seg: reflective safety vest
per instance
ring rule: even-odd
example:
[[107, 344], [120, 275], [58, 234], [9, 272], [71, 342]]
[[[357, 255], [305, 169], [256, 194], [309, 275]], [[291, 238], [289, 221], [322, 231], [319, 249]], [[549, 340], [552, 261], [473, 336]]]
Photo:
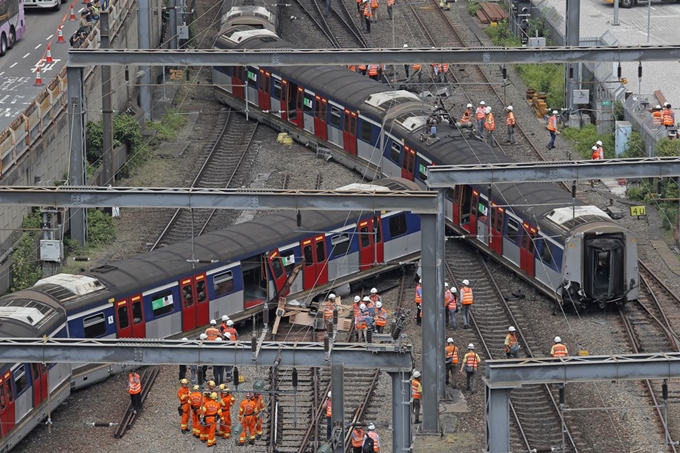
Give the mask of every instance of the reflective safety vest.
[[378, 67], [378, 65], [372, 64], [373, 65], [368, 65], [368, 73], [369, 77], [373, 77], [378, 76], [379, 72]]
[[445, 306], [446, 306], [448, 310], [456, 310], [457, 306], [457, 302], [455, 297], [451, 291], [446, 289], [445, 294]]
[[328, 301], [326, 301], [324, 311], [324, 319], [327, 320], [332, 319], [335, 306], [332, 302]]
[[413, 64], [412, 67], [413, 71], [420, 71], [421, 69], [421, 64]]
[[387, 0], [387, 6], [390, 7], [394, 6], [395, 0]]
[[485, 117], [485, 107], [479, 106], [476, 110], [476, 119], [479, 120], [483, 120]]
[[506, 341], [505, 348], [506, 352], [510, 352], [510, 348], [517, 344], [517, 340], [516, 336], [509, 333], [506, 336]]
[[568, 354], [567, 348], [564, 344], [558, 343], [553, 345], [551, 353], [552, 358], [553, 357], [566, 357]]
[[210, 327], [206, 329], [207, 341], [213, 341], [217, 338], [221, 336], [219, 329], [213, 326]]
[[547, 129], [554, 132], [557, 130], [557, 119], [555, 115], [553, 115], [549, 117]]
[[422, 286], [421, 284], [417, 284], [415, 291], [415, 302], [417, 305], [421, 305], [422, 303]]
[[387, 314], [385, 309], [383, 308], [379, 308], [381, 309], [376, 309], [374, 318], [375, 320], [376, 326], [385, 326], [386, 324], [386, 320]]
[[201, 406], [203, 401], [203, 397], [200, 391], [194, 391], [189, 395], [189, 399], [192, 407], [194, 410], [198, 410]]
[[221, 404], [225, 417], [230, 417], [230, 411], [231, 407], [236, 401], [235, 397], [230, 393], [222, 393], [221, 396]]
[[359, 330], [363, 330], [367, 328], [367, 325], [365, 319], [365, 315], [361, 314], [355, 318], [355, 328]]
[[360, 428], [356, 428], [352, 430], [351, 438], [351, 442], [353, 447], [358, 448], [362, 447], [365, 434], [365, 432]]
[[225, 320], [220, 324], [219, 329], [220, 333], [223, 334], [227, 331], [228, 327], [228, 326]]
[[366, 71], [367, 67], [367, 65], [359, 65], [358, 67], [361, 72]]
[[472, 114], [469, 109], [466, 109], [460, 121], [462, 123], [470, 123], [471, 121]]
[[599, 146], [598, 149], [599, 157], [600, 159], [604, 159], [604, 151], [602, 146]]
[[473, 298], [472, 289], [469, 287], [463, 287], [462, 289], [461, 287], [462, 303], [464, 305], [468, 305], [473, 304]]
[[353, 308], [353, 315], [355, 318], [359, 316], [360, 316], [361, 312], [360, 307], [360, 301], [359, 303], [355, 303], [352, 308]]
[[662, 117], [663, 115], [661, 111], [660, 111], [657, 110], [652, 113], [653, 121], [655, 125], [661, 125], [662, 121]]
[[356, 65], [350, 65], [349, 64], [348, 69], [354, 72], [356, 72]]
[[374, 452], [379, 452], [380, 450], [380, 442], [379, 435], [374, 431], [370, 431], [366, 434], [374, 440]]
[[332, 403], [331, 398], [327, 398], [326, 405], [326, 417], [332, 417]]
[[369, 297], [369, 298], [372, 303], [377, 303], [375, 302], [381, 301], [381, 297], [377, 294], [371, 294]]
[[128, 389], [130, 394], [136, 394], [140, 393], [142, 389], [141, 382], [139, 374], [133, 372], [129, 374], [129, 389]]
[[371, 8], [378, 8], [378, 0], [371, 0]]
[[178, 390], [178, 397], [181, 405], [184, 405], [189, 403], [189, 397], [190, 391], [188, 387], [181, 386]]
[[411, 380], [412, 394], [412, 398], [415, 399], [421, 399], [422, 395], [422, 385], [418, 379], [414, 378]]
[[476, 353], [472, 352], [467, 352], [464, 357], [464, 361], [466, 366], [471, 367], [475, 370], [479, 369], [478, 368], [478, 364], [480, 360], [479, 356]]
[[600, 156], [600, 154], [598, 150], [592, 150], [591, 159], [594, 160], [599, 160]]
[[459, 364], [458, 349], [455, 345], [449, 345], [445, 347], [446, 353], [446, 362], [448, 363]]
[[225, 333], [229, 333], [230, 335], [230, 341], [234, 342], [238, 340], [238, 335], [237, 330], [233, 327], [227, 327], [227, 329], [225, 329]]
[[372, 10], [370, 4], [367, 2], [365, 2], [364, 10], [363, 12], [365, 17], [372, 17]]
[[239, 417], [247, 416], [251, 416], [255, 414], [256, 412], [256, 402], [253, 400], [246, 399], [241, 402], [239, 410]]
[[663, 123], [664, 126], [673, 126], [674, 122], [672, 112], [670, 109], [664, 109], [662, 113]]
[[516, 124], [514, 116], [514, 113], [511, 111], [510, 110], [507, 114], [506, 119], [506, 124], [509, 126], [513, 126]]
[[487, 130], [491, 131], [495, 130], [495, 122], [494, 117], [492, 113], [489, 113], [486, 117], [485, 123], [484, 126]]
[[[220, 403], [211, 399], [207, 401], [202, 409], [205, 417], [208, 418], [213, 418], [222, 414], [221, 407]], [[213, 421], [207, 420], [208, 423], [214, 423], [214, 419]]]

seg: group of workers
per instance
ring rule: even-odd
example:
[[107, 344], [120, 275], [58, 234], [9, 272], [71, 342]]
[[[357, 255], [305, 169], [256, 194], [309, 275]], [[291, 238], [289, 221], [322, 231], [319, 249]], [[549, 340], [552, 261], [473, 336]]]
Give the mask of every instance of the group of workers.
[[[216, 435], [227, 439], [231, 438], [232, 427], [231, 408], [235, 407], [236, 399], [225, 384], [216, 385], [215, 381], [208, 381], [203, 389], [200, 385], [194, 385], [190, 391], [189, 386], [189, 381], [185, 378], [180, 380], [180, 387], [178, 391], [179, 405], [178, 410], [180, 417], [180, 426], [182, 433], [188, 433], [190, 420], [192, 434], [210, 447], [216, 445]], [[238, 407], [238, 419], [242, 427], [238, 443], [243, 446], [247, 442], [252, 444], [262, 436], [262, 426], [264, 414], [266, 408], [262, 394], [255, 392], [247, 392]]]
[[[372, 423], [368, 423], [366, 432], [361, 426], [355, 426], [352, 430], [351, 437], [352, 451], [360, 453], [367, 452], [380, 452], [380, 436], [375, 430], [375, 425]], [[327, 440], [331, 440], [333, 432], [332, 417], [332, 393], [330, 390], [327, 395], [326, 404], [327, 436]]]
[[[457, 330], [457, 314], [462, 306], [463, 328], [467, 330], [470, 326], [470, 310], [474, 302], [474, 298], [471, 286], [469, 281], [466, 279], [461, 282], [462, 286], [460, 292], [460, 303], [458, 297], [458, 292], [456, 287], [450, 287], [449, 283], [445, 281], [444, 305], [446, 323], [449, 329]], [[416, 283], [414, 299], [416, 307], [416, 321], [419, 326], [422, 324], [422, 304], [423, 296], [422, 285], [419, 279]]]
[[657, 105], [652, 109], [652, 113], [653, 123], [655, 127], [663, 126], [666, 128], [675, 127], [675, 116], [670, 103], [665, 102], [662, 109], [662, 105]]
[[[474, 117], [475, 132], [480, 140], [486, 140], [489, 145], [493, 147], [494, 143], [493, 135], [496, 125], [494, 116], [491, 107], [486, 104], [484, 100], [480, 102], [476, 109], [471, 103], [468, 103], [464, 112], [460, 120], [461, 127], [464, 129], [472, 129]], [[516, 143], [515, 139], [514, 130], [516, 126], [516, 121], [514, 113], [514, 109], [511, 104], [504, 108], [505, 114], [507, 133], [506, 143], [513, 145]]]
[[[365, 21], [366, 33], [370, 33], [371, 27], [371, 23], [378, 23], [379, 1], [377, 0], [357, 0], [357, 11], [360, 18], [362, 14]], [[393, 8], [396, 0], [387, 0], [387, 11], [389, 20], [393, 20]]]
[[[357, 341], [362, 342], [367, 341], [367, 330], [371, 329], [379, 334], [383, 334], [387, 321], [388, 314], [383, 305], [382, 297], [378, 293], [377, 288], [371, 288], [369, 295], [363, 297], [355, 296], [352, 308], [352, 315], [357, 336]], [[331, 321], [338, 316], [336, 314], [338, 308], [336, 294], [330, 293], [323, 305], [324, 318], [327, 330]]]

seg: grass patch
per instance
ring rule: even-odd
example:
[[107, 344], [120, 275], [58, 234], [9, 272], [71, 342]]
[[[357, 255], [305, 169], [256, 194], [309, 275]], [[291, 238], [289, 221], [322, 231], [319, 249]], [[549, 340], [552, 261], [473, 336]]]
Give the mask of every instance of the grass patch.
[[158, 141], [177, 141], [177, 135], [186, 122], [187, 121], [185, 116], [178, 113], [174, 110], [168, 110], [165, 116], [159, 122], [150, 121], [146, 123], [148, 129], [149, 128], [158, 131], [154, 139]]

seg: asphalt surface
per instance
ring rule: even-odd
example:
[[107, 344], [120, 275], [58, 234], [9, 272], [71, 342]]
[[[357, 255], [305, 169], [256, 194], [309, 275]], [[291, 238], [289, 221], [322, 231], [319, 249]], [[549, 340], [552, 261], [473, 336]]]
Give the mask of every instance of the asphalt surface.
[[[69, 22], [69, 4], [63, 4], [60, 11], [35, 9], [26, 9], [27, 30], [24, 35], [6, 55], [0, 58], [0, 131], [5, 130], [58, 73], [67, 61], [69, 45], [68, 40], [78, 27], [78, 22]], [[38, 63], [45, 58], [48, 44], [49, 44], [53, 62], [49, 63], [43, 61], [41, 65], [41, 75], [43, 86], [36, 86], [36, 70]], [[64, 43], [57, 43], [57, 29], [64, 19], [63, 28]], [[77, 2], [74, 6], [75, 15], [79, 18], [79, 11], [84, 5]]]

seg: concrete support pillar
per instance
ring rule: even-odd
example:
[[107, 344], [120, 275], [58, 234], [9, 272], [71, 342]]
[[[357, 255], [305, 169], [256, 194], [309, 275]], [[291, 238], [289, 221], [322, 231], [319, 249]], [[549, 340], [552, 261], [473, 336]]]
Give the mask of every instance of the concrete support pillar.
[[[331, 400], [332, 406], [332, 420], [334, 433], [336, 433], [335, 438], [339, 440], [333, 449], [334, 453], [344, 453], [344, 441], [345, 437], [344, 420], [344, 367], [342, 363], [331, 365], [331, 388], [332, 396]], [[336, 432], [339, 430], [339, 434]], [[322, 396], [327, 397], [327, 395]]]
[[393, 372], [389, 373], [392, 380], [392, 414], [393, 427], [392, 431], [393, 439], [392, 453], [411, 452], [412, 440], [410, 409], [411, 386], [408, 372]]
[[440, 311], [436, 285], [437, 277], [437, 217], [433, 215], [421, 215], [421, 234], [422, 254], [421, 259], [423, 298], [422, 305], [422, 385], [423, 389], [422, 400], [423, 421], [422, 428], [423, 433], [439, 433], [438, 403], [439, 395], [438, 384], [439, 380], [438, 371], [438, 355], [443, 352], [438, 350], [437, 318]]
[[[578, 46], [580, 37], [580, 0], [567, 0], [566, 9], [566, 46]], [[579, 87], [579, 64], [569, 64], [566, 66], [565, 85], [566, 90], [565, 97], [565, 104], [571, 111], [574, 107], [572, 100], [573, 96], [573, 91]], [[557, 108], [557, 106], [548, 106], [551, 108]], [[573, 73], [573, 77], [569, 76]]]
[[177, 24], [177, 0], [168, 0], [169, 20], [169, 49], [178, 49]]
[[500, 453], [510, 451], [509, 403], [509, 399], [511, 388], [495, 388], [485, 385], [485, 412], [486, 452], [491, 453]]
[[[115, 175], [113, 153], [113, 117], [112, 104], [111, 81], [111, 66], [101, 66], [102, 88], [102, 106], [103, 128], [103, 158], [102, 163], [103, 167], [102, 178], [103, 186], [113, 185], [115, 179]], [[100, 30], [101, 48], [105, 49], [109, 49], [109, 19], [107, 11], [100, 11]]]
[[438, 395], [439, 399], [444, 399], [446, 387], [445, 380], [446, 375], [445, 350], [446, 322], [445, 322], [446, 310], [443, 305], [444, 297], [445, 265], [445, 195], [446, 191], [443, 188], [438, 191], [438, 201], [439, 211], [437, 215], [436, 256], [436, 280], [437, 334], [437, 369]]
[[[85, 136], [85, 112], [83, 87], [84, 83], [83, 76], [83, 68], [67, 66], [68, 93], [68, 109], [71, 151], [70, 160], [69, 183], [75, 186], [84, 185], [86, 181], [85, 152], [86, 141]], [[70, 224], [71, 238], [77, 241], [82, 246], [86, 245], [87, 236], [87, 221], [86, 210], [81, 208], [70, 208]]]
[[[140, 49], [151, 49], [150, 26], [150, 0], [138, 0], [138, 37]], [[140, 66], [140, 71], [143, 75], [139, 78], [140, 88], [140, 105], [144, 113], [144, 120], [151, 120], [152, 106], [152, 98], [153, 92], [151, 84], [151, 66]]]

